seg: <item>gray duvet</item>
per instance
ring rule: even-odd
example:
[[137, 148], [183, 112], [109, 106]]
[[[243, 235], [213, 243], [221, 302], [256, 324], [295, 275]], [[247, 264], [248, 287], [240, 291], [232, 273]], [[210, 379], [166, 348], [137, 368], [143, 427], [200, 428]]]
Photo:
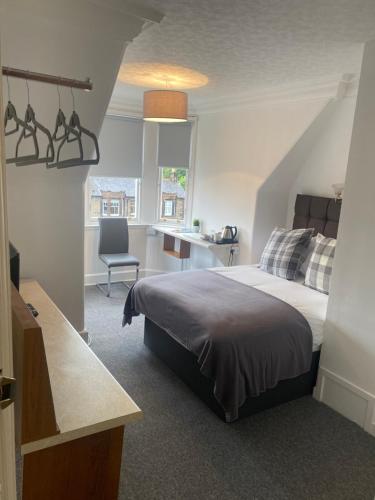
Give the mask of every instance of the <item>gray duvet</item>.
[[312, 355], [312, 333], [308, 323], [301, 313], [288, 304], [260, 290], [237, 282], [211, 271], [200, 270], [174, 273], [146, 278], [139, 281], [131, 288], [125, 303], [123, 325], [131, 323], [132, 317], [141, 313], [155, 323], [196, 356], [202, 374], [215, 382], [214, 394], [226, 413], [227, 422], [238, 418], [238, 410], [249, 396], [255, 396], [275, 386], [282, 380], [296, 377], [310, 370]]

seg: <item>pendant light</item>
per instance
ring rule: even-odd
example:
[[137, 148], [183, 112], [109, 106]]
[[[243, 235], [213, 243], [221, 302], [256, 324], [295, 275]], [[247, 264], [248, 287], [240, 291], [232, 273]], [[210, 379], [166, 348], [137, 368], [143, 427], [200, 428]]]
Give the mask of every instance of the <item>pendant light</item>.
[[187, 121], [187, 115], [188, 101], [187, 94], [184, 92], [172, 90], [152, 90], [144, 92], [143, 111], [143, 117], [145, 121], [160, 122], [166, 123], [183, 122]]

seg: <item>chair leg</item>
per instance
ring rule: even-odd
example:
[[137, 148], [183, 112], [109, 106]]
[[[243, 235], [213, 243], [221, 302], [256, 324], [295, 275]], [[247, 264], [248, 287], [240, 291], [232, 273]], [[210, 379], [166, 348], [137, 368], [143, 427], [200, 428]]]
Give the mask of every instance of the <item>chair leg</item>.
[[[136, 278], [134, 282], [133, 283], [133, 284], [137, 282], [139, 278], [139, 266], [136, 266]], [[132, 285], [128, 285], [126, 282], [122, 282], [124, 286], [130, 290], [130, 289]]]
[[107, 292], [107, 297], [110, 297], [111, 285], [111, 270], [109, 267], [108, 271], [108, 275]]
[[[105, 286], [101, 286], [106, 284], [104, 283], [98, 283], [96, 286], [108, 297], [110, 297], [111, 287], [111, 268], [108, 268], [108, 276], [106, 289], [105, 290]], [[136, 266], [136, 278], [135, 282], [137, 282], [139, 278], [139, 266]], [[127, 283], [123, 282], [122, 282], [124, 286], [130, 289], [130, 287]]]
[[112, 269], [108, 268], [108, 274], [107, 283], [97, 283], [96, 285], [99, 290], [107, 297], [110, 297], [111, 287], [111, 270]]

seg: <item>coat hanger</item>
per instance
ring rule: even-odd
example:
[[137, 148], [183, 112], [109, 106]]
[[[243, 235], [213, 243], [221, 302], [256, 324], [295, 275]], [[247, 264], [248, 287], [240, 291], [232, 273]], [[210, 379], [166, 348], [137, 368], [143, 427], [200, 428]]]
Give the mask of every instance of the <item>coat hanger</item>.
[[[55, 142], [59, 142], [54, 163], [47, 163], [47, 168], [62, 168], [81, 165], [83, 161], [83, 156], [84, 156], [82, 143], [81, 138], [79, 134], [75, 129], [71, 130], [68, 124], [66, 124], [65, 115], [60, 108], [56, 120], [56, 124], [54, 133], [52, 137]], [[79, 150], [79, 156], [65, 160], [60, 160], [61, 153], [62, 149], [67, 142], [76, 142], [77, 142]], [[61, 126], [65, 130], [63, 134], [58, 138], [57, 133]], [[74, 136], [68, 140], [70, 134]]]
[[[10, 87], [9, 82], [9, 77], [7, 76], [8, 98], [8, 104], [5, 110], [4, 119], [4, 132], [5, 136], [8, 136], [18, 132], [20, 123], [24, 123], [22, 121], [18, 119], [17, 113], [15, 108], [11, 101]], [[15, 122], [15, 127], [12, 129], [8, 131], [6, 129], [8, 122], [12, 121], [13, 119]]]
[[[4, 132], [5, 136], [9, 136], [14, 134], [19, 131], [21, 126], [23, 130], [27, 130], [29, 134], [33, 137], [35, 150], [38, 147], [36, 137], [34, 133], [32, 128], [24, 121], [19, 118], [17, 114], [16, 109], [11, 100], [9, 81], [7, 76], [8, 94], [8, 103], [5, 110], [4, 121]], [[16, 152], [16, 156], [12, 158], [7, 158], [6, 161], [7, 164], [14, 163], [16, 162], [18, 154]], [[9, 122], [14, 122], [15, 124], [13, 129], [7, 130], [7, 126]]]
[[[73, 88], [91, 91], [93, 86], [89, 78], [84, 81], [52, 75], [33, 72], [7, 67], [2, 67], [1, 71], [7, 77], [8, 91], [8, 104], [5, 110], [4, 119], [4, 135], [9, 136], [21, 132], [17, 137], [15, 158], [6, 158], [6, 163], [15, 163], [20, 166], [46, 162], [47, 168], [56, 167], [61, 168], [73, 166], [97, 164], [99, 160], [99, 148], [96, 136], [81, 125], [78, 115], [75, 110]], [[52, 135], [41, 123], [36, 120], [35, 112], [30, 103], [29, 80], [58, 85], [57, 89], [59, 97], [59, 106], [56, 118], [55, 129]], [[25, 121], [19, 118], [15, 107], [10, 98], [9, 77], [25, 79], [27, 89], [28, 103], [25, 114]], [[59, 86], [70, 87], [73, 100], [73, 113], [68, 124], [61, 109]], [[92, 159], [85, 159], [83, 147], [82, 138], [91, 139], [94, 145], [96, 157]], [[73, 142], [77, 142], [78, 156], [69, 158], [65, 160], [61, 160], [63, 148]], [[31, 139], [34, 147], [34, 154], [20, 156], [20, 150], [26, 139]], [[45, 157], [40, 157], [38, 139], [42, 133], [47, 139], [47, 148]], [[65, 158], [73, 148], [66, 147]]]
[[[70, 127], [66, 122], [65, 116], [61, 108], [61, 97], [58, 85], [57, 89], [59, 101], [59, 108], [56, 119], [54, 132], [51, 139], [55, 142], [60, 142], [56, 152], [55, 162], [51, 163], [47, 163], [47, 168], [55, 168], [53, 167], [61, 168], [80, 165], [83, 160], [84, 153], [81, 138], [78, 132]], [[79, 156], [65, 160], [60, 160], [61, 151], [64, 145], [72, 142], [77, 142], [79, 150]], [[59, 135], [59, 130], [62, 129], [61, 135]]]
[[87, 159], [82, 161], [81, 165], [95, 165], [99, 163], [100, 159], [100, 155], [98, 141], [96, 135], [81, 125], [79, 116], [74, 109], [69, 122], [69, 134], [67, 139], [68, 143], [75, 139], [70, 139], [70, 133], [76, 131], [81, 139], [83, 134], [88, 137], [93, 141], [95, 150], [95, 157], [91, 159]]
[[[27, 121], [28, 114], [26, 109], [24, 124], [22, 128], [21, 133], [17, 142], [16, 147], [15, 156], [13, 160], [16, 164], [19, 162], [32, 162], [38, 159], [39, 155], [39, 146], [36, 134], [36, 129], [31, 126]], [[27, 139], [31, 137], [33, 139], [34, 153], [29, 155], [19, 156], [19, 148], [23, 139]], [[25, 80], [27, 90], [28, 106], [30, 106], [30, 99], [29, 86], [27, 80]]]
[[[56, 118], [55, 127], [52, 137], [53, 141], [59, 141], [63, 139], [66, 135], [67, 133], [67, 127], [65, 115], [61, 109], [61, 96], [59, 87], [57, 84], [58, 102], [58, 113]], [[63, 131], [62, 135], [58, 137], [58, 132], [61, 127], [62, 127]]]
[[[26, 156], [19, 158], [16, 162], [16, 166], [23, 166], [35, 164], [46, 163], [53, 161], [55, 153], [51, 134], [48, 129], [36, 120], [34, 110], [28, 101], [28, 103], [24, 120], [27, 125], [33, 129], [35, 136], [39, 131], [46, 136], [48, 142], [47, 149], [45, 157], [39, 157], [39, 146], [37, 149], [38, 157], [33, 159], [33, 155]], [[18, 150], [20, 145], [24, 139], [30, 137], [30, 133], [28, 134], [26, 133], [26, 129], [24, 128], [18, 140], [16, 148], [16, 156], [18, 156]], [[28, 95], [28, 99], [29, 101], [29, 88], [27, 83]]]
[[71, 93], [73, 105], [73, 111], [69, 121], [68, 130], [68, 134], [66, 138], [66, 142], [70, 143], [76, 141], [78, 136], [82, 145], [82, 136], [86, 136], [91, 139], [94, 145], [95, 151], [95, 157], [92, 159], [84, 159], [82, 151], [82, 157], [78, 160], [74, 159], [65, 161], [60, 163], [56, 168], [64, 168], [73, 166], [84, 165], [93, 165], [98, 164], [100, 159], [100, 155], [98, 141], [96, 135], [81, 125], [80, 119], [75, 109], [75, 102], [73, 90], [71, 87]]
[[[53, 146], [53, 142], [56, 142], [64, 138], [66, 134], [66, 121], [65, 116], [60, 107], [59, 108], [58, 113], [56, 118], [55, 127], [54, 131], [52, 135], [52, 148]], [[48, 168], [52, 168], [57, 165], [55, 163], [51, 163], [47, 161], [46, 163], [46, 167]], [[60, 128], [61, 127], [63, 127], [63, 133], [59, 138], [57, 135]], [[47, 157], [50, 153], [50, 145], [48, 145], [47, 152]]]
[[[18, 118], [17, 114], [16, 109], [12, 102], [9, 100], [5, 110], [4, 117], [4, 132], [5, 136], [8, 136], [18, 132], [20, 126], [24, 126], [25, 124], [22, 120]], [[15, 123], [15, 125], [13, 129], [9, 130], [7, 130], [7, 124], [13, 120]]]

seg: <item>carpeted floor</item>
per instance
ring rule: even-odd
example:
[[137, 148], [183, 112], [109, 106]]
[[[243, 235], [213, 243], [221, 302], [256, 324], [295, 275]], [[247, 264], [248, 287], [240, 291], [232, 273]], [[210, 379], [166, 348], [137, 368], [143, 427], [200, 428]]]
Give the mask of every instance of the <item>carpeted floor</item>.
[[235, 500], [239, 499], [254, 500], [315, 500], [373, 500], [375, 493], [375, 440], [357, 426], [308, 396], [230, 425], [223, 423], [161, 362], [143, 344], [143, 317], [136, 318], [131, 327], [121, 328], [122, 310], [127, 290], [121, 285], [114, 285], [112, 298], [108, 299], [94, 287], [86, 287], [86, 326], [92, 338], [92, 348], [116, 378], [144, 411], [144, 420], [128, 426], [125, 433], [124, 456], [119, 499], [132, 500]]

